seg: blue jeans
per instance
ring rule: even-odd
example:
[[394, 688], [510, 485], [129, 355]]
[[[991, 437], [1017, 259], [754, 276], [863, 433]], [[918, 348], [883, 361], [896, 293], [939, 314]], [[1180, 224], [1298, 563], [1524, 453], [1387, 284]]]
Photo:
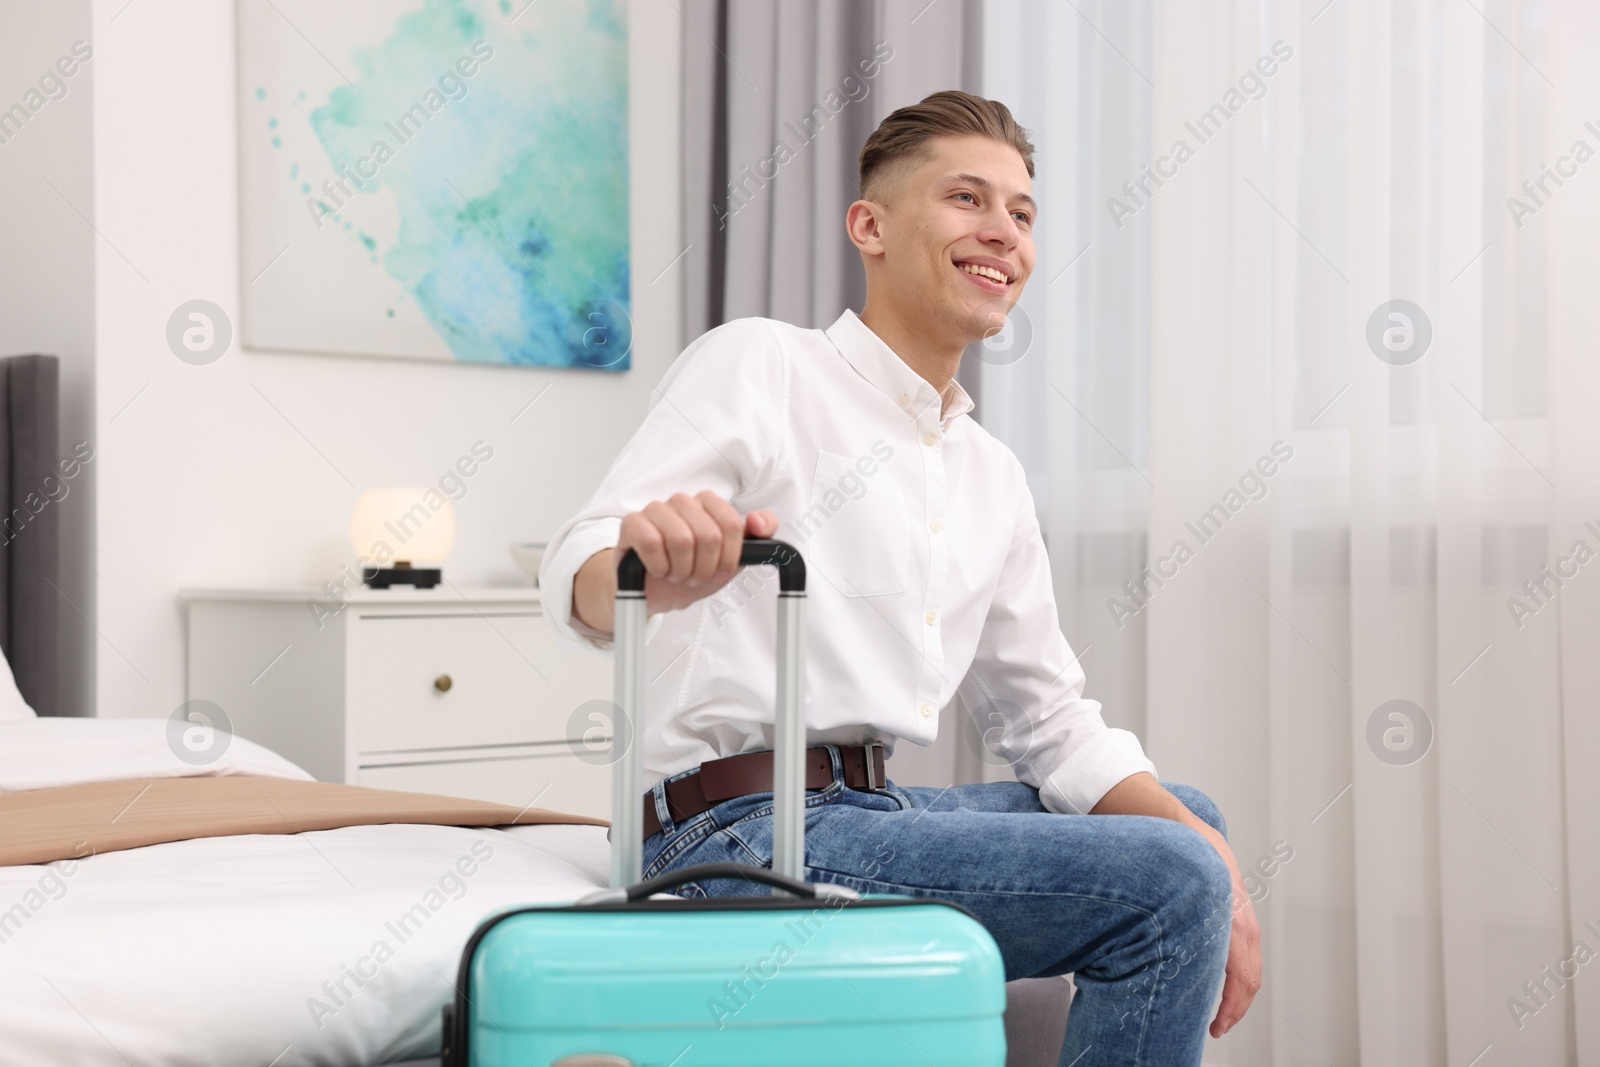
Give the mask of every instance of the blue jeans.
[[[964, 785], [946, 788], [886, 786], [874, 792], [846, 787], [837, 747], [831, 746], [833, 782], [806, 795], [806, 878], [845, 885], [860, 892], [935, 897], [960, 904], [979, 918], [1002, 950], [1007, 979], [1073, 973], [1076, 986], [1060, 1067], [1197, 1067], [1223, 976], [1231, 925], [1231, 878], [1223, 859], [1203, 836], [1172, 820], [1142, 816], [1059, 815], [1044, 809], [1034, 788], [1016, 782]], [[643, 843], [645, 878], [698, 863], [733, 862], [766, 867], [771, 862], [771, 793], [732, 798], [680, 823], [672, 822], [660, 782], [653, 792], [663, 830]], [[683, 896], [736, 896], [768, 892], [764, 887], [738, 879], [712, 879], [676, 890]], [[1204, 794], [1187, 786], [1162, 783], [1200, 818], [1225, 834], [1222, 815]]]

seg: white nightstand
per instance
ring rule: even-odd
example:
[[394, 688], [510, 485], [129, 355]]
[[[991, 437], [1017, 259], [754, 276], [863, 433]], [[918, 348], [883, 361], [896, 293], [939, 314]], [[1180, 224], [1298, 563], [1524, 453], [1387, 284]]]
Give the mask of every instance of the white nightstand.
[[593, 715], [613, 694], [610, 656], [562, 644], [542, 616], [538, 590], [529, 587], [455, 588], [445, 584], [433, 590], [363, 588], [341, 603], [315, 590], [184, 590], [179, 595], [188, 615], [188, 700], [211, 700], [227, 714], [235, 733], [277, 751], [322, 780], [536, 806], [609, 818], [608, 715]]

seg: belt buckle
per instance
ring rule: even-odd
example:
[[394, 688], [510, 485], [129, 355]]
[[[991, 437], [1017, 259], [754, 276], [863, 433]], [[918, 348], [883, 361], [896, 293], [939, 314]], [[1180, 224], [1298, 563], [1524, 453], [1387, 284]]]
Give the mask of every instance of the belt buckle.
[[883, 783], [877, 779], [875, 751], [880, 754], [883, 750], [883, 744], [875, 741], [862, 744], [864, 759], [864, 770], [866, 782], [865, 788], [870, 791], [875, 791], [883, 787]]

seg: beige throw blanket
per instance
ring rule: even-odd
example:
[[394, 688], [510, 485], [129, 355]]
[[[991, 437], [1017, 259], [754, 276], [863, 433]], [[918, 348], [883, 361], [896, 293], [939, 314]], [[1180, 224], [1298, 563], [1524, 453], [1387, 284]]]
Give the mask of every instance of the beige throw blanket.
[[605, 820], [551, 811], [424, 794], [391, 791], [348, 785], [257, 776], [225, 776], [120, 780], [0, 794], [0, 866], [43, 863], [162, 843], [198, 838], [250, 834], [288, 834], [360, 825], [403, 823], [472, 827], [520, 824], [559, 824], [608, 825]]

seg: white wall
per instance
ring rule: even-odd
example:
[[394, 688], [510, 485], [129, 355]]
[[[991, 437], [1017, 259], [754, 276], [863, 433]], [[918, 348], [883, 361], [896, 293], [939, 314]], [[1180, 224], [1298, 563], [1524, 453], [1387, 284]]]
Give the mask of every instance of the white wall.
[[[60, 358], [62, 398], [60, 436], [63, 457], [80, 441], [99, 442], [93, 423], [94, 279], [97, 240], [89, 220], [94, 216], [92, 100], [95, 63], [92, 59], [61, 80], [65, 94], [44, 104], [0, 148], [0, 295], [0, 356], [29, 353], [53, 354]], [[62, 569], [60, 588], [69, 603], [61, 603], [63, 710], [69, 714], [88, 714], [92, 708], [95, 636], [89, 623], [97, 606], [91, 567], [96, 464], [92, 462], [68, 486], [67, 495], [49, 506], [60, 508]], [[42, 5], [28, 0], [0, 0], [0, 111], [19, 103], [78, 41], [92, 43], [89, 0], [65, 0]]]
[[[235, 7], [215, 0], [94, 0], [94, 212], [111, 250], [102, 243], [94, 296], [98, 602], [98, 713], [105, 716], [168, 715], [184, 701], [183, 626], [175, 592], [184, 586], [318, 586], [355, 561], [347, 536], [349, 512], [362, 487], [432, 483], [480, 438], [495, 451], [456, 506], [460, 532], [445, 574], [456, 584], [516, 581], [506, 546], [513, 541], [545, 539], [584, 499], [646, 409], [650, 388], [677, 353], [681, 327], [681, 263], [651, 282], [682, 251], [678, 141], [681, 18], [668, 2], [636, 0], [630, 13], [633, 369], [623, 375], [239, 351], [205, 367], [176, 360], [165, 342], [166, 320], [176, 306], [195, 297], [213, 300], [238, 322], [239, 265]], [[514, 423], [511, 419], [547, 384], [550, 390]]]

